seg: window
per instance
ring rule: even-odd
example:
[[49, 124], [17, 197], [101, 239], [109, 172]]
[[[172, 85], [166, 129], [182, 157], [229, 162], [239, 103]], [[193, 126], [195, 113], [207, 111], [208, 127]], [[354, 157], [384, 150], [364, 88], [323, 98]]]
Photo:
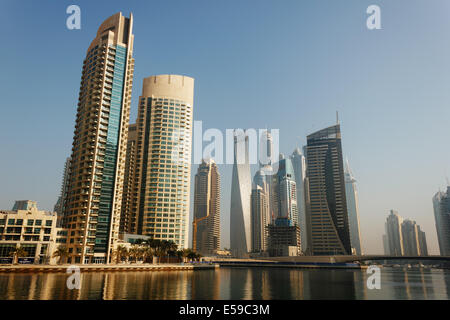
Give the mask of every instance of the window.
[[40, 226], [42, 225], [42, 220], [36, 220], [35, 223], [35, 225]]
[[8, 224], [10, 225], [14, 225], [15, 223], [15, 219], [8, 219]]
[[23, 225], [23, 219], [17, 219], [16, 224], [17, 225]]
[[27, 224], [28, 226], [32, 226], [34, 223], [34, 219], [28, 219]]
[[46, 220], [46, 226], [52, 226], [52, 220]]

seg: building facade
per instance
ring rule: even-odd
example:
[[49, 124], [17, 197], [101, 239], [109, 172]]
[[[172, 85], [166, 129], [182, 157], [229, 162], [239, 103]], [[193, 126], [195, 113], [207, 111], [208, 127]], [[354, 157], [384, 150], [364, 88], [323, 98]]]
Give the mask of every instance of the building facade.
[[306, 160], [304, 156], [301, 152], [300, 148], [296, 148], [291, 156], [291, 160], [295, 175], [296, 188], [297, 192], [297, 200], [298, 220], [298, 224], [300, 228], [301, 232], [301, 238], [302, 248], [308, 248], [306, 226], [306, 213], [305, 190], [306, 166]]
[[435, 222], [438, 240], [439, 245], [440, 255], [445, 256], [450, 256], [450, 186], [448, 186], [446, 192], [437, 192], [433, 198], [433, 202]]
[[419, 256], [421, 251], [419, 241], [419, 230], [418, 226], [416, 222], [405, 218], [401, 225], [403, 244], [404, 252], [402, 253], [406, 256]]
[[126, 155], [125, 166], [124, 181], [123, 186], [122, 201], [119, 232], [124, 233], [137, 233], [137, 220], [136, 211], [132, 211], [132, 201], [134, 182], [136, 161], [137, 131], [137, 124], [130, 124], [129, 126]]
[[124, 175], [134, 62], [132, 57], [133, 45], [133, 36], [132, 32], [133, 20], [132, 15], [127, 18], [118, 13], [103, 21], [87, 51], [83, 66], [72, 151], [67, 196], [64, 203], [64, 212], [63, 225], [67, 230], [67, 244], [69, 252], [68, 263], [109, 263], [114, 242], [118, 240]]
[[[57, 228], [57, 214], [54, 212], [49, 212], [38, 210], [35, 202], [30, 206], [24, 206], [19, 200], [14, 207], [16, 209], [9, 211], [0, 211], [0, 263], [39, 264], [49, 263], [53, 264], [57, 260], [51, 256], [57, 246], [57, 232], [61, 230]], [[23, 256], [14, 257], [12, 253], [18, 247], [22, 248], [27, 253]]]
[[347, 202], [348, 214], [350, 237], [351, 245], [357, 255], [362, 255], [361, 235], [360, 230], [359, 212], [358, 195], [356, 181], [352, 173], [349, 165], [347, 160], [345, 171], [344, 170], [345, 180], [346, 198]]
[[309, 252], [313, 255], [331, 255], [342, 254], [347, 255], [351, 254], [351, 246], [348, 220], [342, 152], [340, 125], [338, 124], [313, 133], [307, 136], [306, 156], [307, 170], [308, 195], [307, 199], [309, 206], [307, 214], [307, 225]]
[[386, 247], [388, 250], [388, 254], [392, 256], [400, 256], [404, 255], [404, 251], [402, 229], [403, 218], [399, 215], [397, 211], [391, 210], [386, 220], [385, 226], [386, 238], [386, 243], [387, 243]]
[[220, 248], [220, 177], [217, 166], [213, 160], [203, 160], [198, 169], [195, 179], [194, 204], [193, 233], [193, 242], [192, 247], [194, 251], [198, 252], [204, 256], [208, 256], [215, 255]]
[[61, 226], [62, 222], [64, 206], [64, 203], [67, 195], [69, 179], [70, 169], [70, 165], [71, 157], [67, 157], [64, 166], [63, 175], [60, 194], [58, 198], [57, 202], [54, 207], [54, 211], [57, 213], [58, 217], [58, 226]]
[[157, 75], [148, 77], [143, 80], [142, 94], [139, 98], [138, 114], [136, 123], [137, 127], [137, 138], [134, 177], [134, 184], [130, 209], [131, 216], [136, 215], [137, 223], [137, 233], [161, 240], [173, 241], [180, 249], [188, 247], [188, 243], [190, 199], [190, 169], [192, 134], [194, 83], [194, 79], [186, 76], [176, 75]]
[[267, 192], [267, 187], [265, 187], [265, 181], [262, 186], [254, 184], [252, 189], [251, 198], [251, 224], [252, 244], [251, 251], [255, 253], [261, 253], [267, 251], [267, 243], [268, 239], [267, 230], [266, 226], [270, 223], [269, 218], [269, 196]]
[[300, 227], [297, 225], [292, 225], [287, 219], [283, 218], [277, 218], [274, 223], [267, 226], [268, 240], [268, 250], [269, 256], [275, 257], [278, 256], [297, 256], [301, 254], [301, 242]]
[[249, 155], [249, 146], [248, 135], [241, 130], [234, 130], [234, 159], [232, 179], [231, 192], [230, 217], [230, 249], [234, 257], [247, 257], [248, 253], [251, 249], [251, 191], [252, 185], [250, 172]]

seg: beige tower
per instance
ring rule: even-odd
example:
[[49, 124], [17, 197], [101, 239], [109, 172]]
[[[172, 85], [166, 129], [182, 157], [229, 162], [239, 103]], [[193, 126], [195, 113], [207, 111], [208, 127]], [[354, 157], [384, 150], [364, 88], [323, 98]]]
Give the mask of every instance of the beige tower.
[[67, 245], [69, 252], [69, 263], [109, 263], [114, 242], [118, 239], [125, 163], [134, 61], [132, 57], [133, 43], [132, 27], [133, 23], [132, 14], [128, 19], [118, 12], [103, 22], [98, 30], [96, 37], [91, 43], [87, 51], [83, 67], [76, 121], [70, 167], [70, 174], [66, 200], [64, 204], [63, 226], [68, 229]]
[[190, 182], [190, 170], [192, 131], [193, 109], [194, 79], [186, 76], [174, 75], [156, 75], [144, 79], [142, 94], [139, 99], [139, 104], [137, 122], [137, 138], [135, 180], [132, 198], [131, 213], [137, 215], [137, 233], [153, 237], [154, 239], [172, 241], [176, 243], [179, 248], [188, 248], [188, 237]]
[[132, 203], [132, 194], [135, 173], [136, 157], [137, 131], [137, 124], [130, 124], [129, 126], [127, 148], [126, 155], [125, 168], [123, 188], [122, 203], [121, 213], [120, 220], [120, 233], [137, 233], [137, 222], [136, 215], [135, 211], [131, 211]]
[[220, 248], [220, 177], [217, 166], [213, 160], [207, 161], [203, 160], [198, 169], [195, 179], [194, 209], [193, 232], [193, 249], [205, 256], [210, 255], [214, 255]]

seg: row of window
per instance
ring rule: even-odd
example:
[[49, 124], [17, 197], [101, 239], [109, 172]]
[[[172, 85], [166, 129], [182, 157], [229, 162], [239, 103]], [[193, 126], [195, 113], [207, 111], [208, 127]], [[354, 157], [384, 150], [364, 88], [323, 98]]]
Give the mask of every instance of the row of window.
[[[27, 219], [26, 221], [26, 225], [29, 226], [34, 226], [32, 225], [41, 226], [43, 221], [44, 220], [38, 219]], [[8, 219], [8, 225], [18, 225], [20, 226], [24, 224], [24, 220], [22, 219]], [[50, 227], [52, 226], [53, 222], [53, 220], [46, 220], [45, 222], [45, 226]], [[0, 225], [5, 225], [6, 221], [6, 219], [0, 219]]]

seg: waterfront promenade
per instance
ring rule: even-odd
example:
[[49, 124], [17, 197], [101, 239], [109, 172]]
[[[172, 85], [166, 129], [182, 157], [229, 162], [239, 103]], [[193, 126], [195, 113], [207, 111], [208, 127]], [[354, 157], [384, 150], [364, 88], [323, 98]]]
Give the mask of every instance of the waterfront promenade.
[[[219, 266], [215, 264], [192, 264], [187, 263], [183, 264], [113, 264], [107, 265], [103, 264], [75, 265], [79, 267], [81, 272], [122, 272], [129, 271], [133, 272], [140, 271], [193, 271], [214, 269]], [[71, 265], [67, 264], [62, 265], [0, 265], [0, 273], [22, 273], [26, 272], [35, 273], [58, 272], [66, 272]]]

